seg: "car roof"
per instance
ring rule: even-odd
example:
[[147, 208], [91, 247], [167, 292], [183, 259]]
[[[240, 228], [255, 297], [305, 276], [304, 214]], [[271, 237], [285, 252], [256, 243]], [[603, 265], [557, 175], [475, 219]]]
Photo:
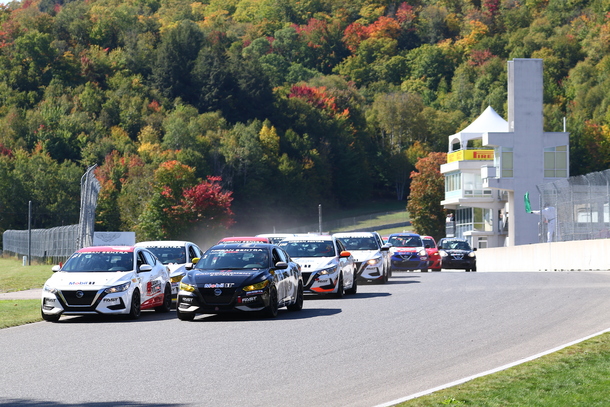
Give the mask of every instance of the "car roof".
[[135, 246], [140, 247], [169, 247], [184, 246], [188, 244], [195, 244], [189, 241], [184, 241], [172, 240], [170, 241], [145, 241], [136, 243]]
[[276, 245], [270, 243], [256, 242], [250, 243], [225, 243], [217, 244], [209, 248], [208, 250], [219, 249], [227, 249], [248, 248], [258, 249], [265, 248], [270, 248], [276, 246]]
[[289, 237], [285, 239], [284, 238], [284, 242], [305, 241], [322, 241], [320, 242], [327, 241], [334, 241], [334, 239], [332, 235], [301, 235], [297, 236]]
[[415, 233], [406, 232], [403, 232], [399, 233], [393, 233], [389, 235], [389, 237], [398, 236], [407, 236], [411, 237], [416, 236], [422, 237], [419, 234]]
[[76, 251], [79, 253], [84, 253], [107, 252], [133, 252], [135, 247], [133, 246], [92, 246], [88, 247], [82, 248]]
[[256, 242], [267, 243], [269, 242], [268, 238], [264, 237], [246, 236], [242, 237], [226, 237], [219, 240], [219, 243], [226, 242], [251, 242], [249, 241]]
[[375, 235], [375, 232], [341, 232], [333, 234], [333, 236], [340, 237], [370, 237]]

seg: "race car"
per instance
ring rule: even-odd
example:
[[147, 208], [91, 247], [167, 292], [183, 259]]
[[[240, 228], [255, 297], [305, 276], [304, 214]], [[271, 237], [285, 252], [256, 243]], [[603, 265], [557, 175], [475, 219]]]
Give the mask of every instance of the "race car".
[[62, 315], [113, 314], [124, 314], [133, 319], [140, 318], [141, 310], [154, 309], [159, 312], [169, 312], [171, 307], [171, 289], [167, 268], [149, 251], [143, 247], [125, 246], [98, 246], [84, 248], [77, 251], [69, 258], [63, 266], [57, 265], [52, 268], [54, 274], [45, 282], [42, 293], [41, 313], [44, 320], [54, 322], [58, 321]]
[[181, 281], [177, 299], [177, 315], [180, 320], [189, 321], [193, 320], [197, 314], [216, 314], [228, 312], [242, 312], [260, 311], [272, 318], [278, 316], [278, 308], [285, 307], [291, 311], [300, 311], [303, 306], [303, 282], [299, 266], [280, 248], [272, 244], [256, 243], [224, 244], [214, 246], [207, 250], [191, 271], [190, 269]]
[[348, 232], [332, 234], [337, 238], [345, 245], [346, 249], [350, 251], [355, 260], [356, 272], [358, 280], [366, 282], [387, 283], [390, 275], [389, 252], [389, 245], [385, 244], [377, 232]]
[[441, 271], [441, 258], [435, 239], [431, 236], [421, 236], [424, 244], [424, 246], [428, 255], [428, 267], [433, 271]]
[[393, 271], [400, 270], [406, 270], [408, 271], [420, 269], [423, 273], [428, 271], [428, 255], [424, 247], [424, 244], [420, 235], [413, 233], [397, 233], [389, 235], [388, 243], [393, 246], [390, 248], [391, 258], [391, 268]]
[[354, 258], [339, 239], [330, 235], [306, 235], [286, 238], [277, 245], [282, 248], [300, 265], [303, 277], [305, 293], [314, 294], [329, 294], [341, 298], [346, 294], [355, 294], [357, 290], [357, 282]]
[[134, 246], [148, 248], [169, 270], [172, 293], [172, 299], [175, 299], [177, 295], [180, 281], [187, 272], [187, 268], [191, 268], [198, 261], [202, 254], [202, 250], [194, 243], [187, 241], [146, 241], [138, 243]]

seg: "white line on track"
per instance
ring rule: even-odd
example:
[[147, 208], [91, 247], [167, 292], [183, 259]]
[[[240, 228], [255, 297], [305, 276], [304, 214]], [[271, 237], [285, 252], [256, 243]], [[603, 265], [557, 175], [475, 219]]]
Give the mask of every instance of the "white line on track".
[[379, 404], [373, 407], [389, 407], [409, 400], [428, 395], [437, 391], [458, 385], [480, 377], [499, 372], [510, 368], [536, 359], [541, 357], [558, 351], [565, 348], [587, 340], [605, 333], [610, 332], [610, 328], [599, 332], [554, 348], [520, 360], [477, 374], [470, 376], [433, 388], [401, 398], [390, 401], [385, 403]]

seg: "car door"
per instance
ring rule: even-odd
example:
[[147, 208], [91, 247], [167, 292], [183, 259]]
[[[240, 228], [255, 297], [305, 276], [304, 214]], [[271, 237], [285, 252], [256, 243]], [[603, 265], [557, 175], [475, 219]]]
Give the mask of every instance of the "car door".
[[[137, 252], [138, 276], [140, 280], [141, 297], [142, 303], [149, 301], [156, 296], [163, 292], [161, 269], [157, 263], [157, 259], [149, 251], [142, 249]], [[150, 265], [152, 269], [149, 271], [139, 271], [142, 265]]]
[[287, 301], [291, 301], [296, 298], [298, 287], [298, 273], [297, 264], [291, 261], [290, 257], [286, 252], [279, 248], [273, 248], [275, 258], [276, 254], [280, 261], [284, 262], [288, 264], [288, 268], [283, 270], [285, 293], [284, 299]]
[[272, 258], [272, 265], [275, 275], [277, 283], [278, 298], [280, 303], [286, 301], [286, 297], [289, 295], [288, 276], [288, 269], [278, 269], [274, 266], [279, 262], [282, 262], [286, 260], [281, 257], [279, 252], [276, 248], [272, 248], [271, 252]]
[[337, 250], [337, 254], [339, 258], [340, 267], [342, 271], [344, 282], [344, 287], [352, 287], [355, 274], [355, 264], [353, 256], [344, 257], [340, 256], [341, 252], [347, 251], [341, 240], [337, 239], [336, 238], [335, 243]]

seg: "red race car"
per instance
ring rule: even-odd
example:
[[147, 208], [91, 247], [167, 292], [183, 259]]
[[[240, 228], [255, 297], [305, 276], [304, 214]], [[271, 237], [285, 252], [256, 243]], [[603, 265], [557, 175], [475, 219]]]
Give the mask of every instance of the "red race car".
[[429, 268], [433, 271], [441, 271], [441, 257], [438, 250], [437, 244], [434, 238], [430, 236], [422, 236], [422, 241], [423, 239], [425, 249], [428, 255], [429, 261]]

